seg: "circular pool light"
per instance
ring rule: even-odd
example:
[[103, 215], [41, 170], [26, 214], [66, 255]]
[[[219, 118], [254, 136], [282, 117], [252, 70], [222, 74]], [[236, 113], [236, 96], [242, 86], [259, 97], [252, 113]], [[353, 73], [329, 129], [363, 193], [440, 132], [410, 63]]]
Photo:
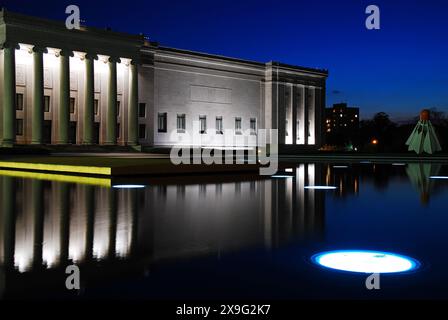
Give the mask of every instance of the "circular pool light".
[[428, 178], [432, 179], [436, 179], [441, 180], [448, 179], [448, 176], [431, 176]]
[[303, 188], [307, 189], [318, 190], [334, 190], [338, 188], [334, 186], [306, 186]]
[[113, 188], [124, 189], [132, 189], [141, 188], [145, 188], [145, 185], [138, 185], [134, 184], [131, 184], [127, 185], [114, 185]]
[[332, 269], [343, 271], [361, 273], [397, 273], [406, 272], [417, 269], [420, 265], [418, 261], [409, 257], [389, 252], [362, 250], [339, 250], [337, 251], [330, 251], [317, 254], [312, 257], [313, 262], [321, 266]]

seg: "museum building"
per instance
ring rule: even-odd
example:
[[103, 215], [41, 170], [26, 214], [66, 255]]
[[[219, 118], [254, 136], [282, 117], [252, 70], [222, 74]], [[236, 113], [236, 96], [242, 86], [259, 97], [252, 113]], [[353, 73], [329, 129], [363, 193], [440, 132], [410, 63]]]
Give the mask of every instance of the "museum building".
[[[18, 14], [1, 9], [0, 15], [0, 139], [2, 147], [31, 144], [138, 146], [147, 147], [170, 147], [174, 145], [190, 145], [198, 143], [202, 146], [227, 147], [236, 145], [255, 146], [258, 129], [277, 129], [280, 149], [316, 149], [323, 145], [325, 113], [326, 70], [295, 66], [274, 62], [262, 63], [190, 51], [164, 47], [142, 35], [131, 35], [104, 29], [86, 27], [70, 30], [65, 27], [65, 23]], [[225, 137], [228, 132], [234, 133], [235, 141], [230, 143]]]

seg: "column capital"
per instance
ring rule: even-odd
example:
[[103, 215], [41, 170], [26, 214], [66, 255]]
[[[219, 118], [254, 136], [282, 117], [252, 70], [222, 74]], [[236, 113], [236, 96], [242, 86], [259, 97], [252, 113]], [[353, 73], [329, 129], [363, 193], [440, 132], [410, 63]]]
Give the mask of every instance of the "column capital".
[[0, 49], [10, 48], [19, 49], [20, 49], [20, 45], [19, 47], [18, 43], [6, 41], [6, 42], [1, 43], [0, 45]]
[[138, 66], [142, 64], [142, 63], [141, 59], [133, 59], [130, 61], [130, 65], [133, 65]]
[[121, 63], [121, 59], [118, 57], [111, 56], [106, 60], [110, 63]]
[[58, 53], [58, 55], [63, 56], [74, 57], [74, 55], [73, 51], [66, 49], [61, 49]]
[[38, 46], [32, 46], [34, 47], [30, 50], [34, 53], [48, 53], [48, 51], [46, 47]]
[[96, 54], [90, 53], [85, 53], [83, 57], [82, 56], [83, 61], [84, 59], [93, 60], [98, 60], [98, 56]]

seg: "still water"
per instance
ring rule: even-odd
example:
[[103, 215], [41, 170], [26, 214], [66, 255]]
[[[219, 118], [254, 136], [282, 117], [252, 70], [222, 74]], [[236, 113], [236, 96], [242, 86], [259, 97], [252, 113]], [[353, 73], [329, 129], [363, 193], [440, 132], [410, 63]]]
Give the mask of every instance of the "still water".
[[[93, 299], [97, 298], [150, 299], [236, 299], [405, 298], [448, 298], [448, 179], [430, 179], [448, 174], [447, 167], [436, 164], [327, 163], [291, 164], [276, 176], [268, 179], [242, 175], [148, 178], [118, 181], [102, 179], [26, 173], [14, 171], [0, 171], [0, 296], [4, 299]], [[367, 290], [365, 284], [366, 274], [334, 271], [313, 265], [311, 256], [323, 251], [353, 249], [381, 250], [406, 255], [419, 260], [421, 264], [417, 271], [400, 274], [381, 274], [381, 290]], [[65, 267], [71, 264], [79, 265], [81, 273], [81, 290], [76, 292], [65, 289]], [[333, 190], [312, 189], [308, 186], [335, 186]]]

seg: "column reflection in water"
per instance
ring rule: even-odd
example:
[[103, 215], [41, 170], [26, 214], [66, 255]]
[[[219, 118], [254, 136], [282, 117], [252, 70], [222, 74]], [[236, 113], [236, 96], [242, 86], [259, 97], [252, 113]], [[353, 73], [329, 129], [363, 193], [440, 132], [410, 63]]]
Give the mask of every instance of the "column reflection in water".
[[324, 192], [303, 189], [306, 185], [322, 183], [322, 169], [320, 165], [304, 164], [286, 172], [292, 177], [288, 179], [219, 178], [214, 177], [204, 181], [200, 178], [185, 182], [167, 180], [152, 184], [144, 189], [117, 189], [108, 187], [55, 181], [48, 181], [5, 176], [0, 174], [1, 202], [0, 255], [2, 268], [14, 268], [21, 272], [29, 272], [46, 268], [63, 268], [69, 264], [75, 263], [98, 268], [107, 266], [95, 264], [99, 260], [117, 261], [124, 259], [140, 259], [150, 263], [160, 260], [207, 254], [218, 255], [227, 252], [256, 247], [274, 248], [293, 239], [322, 234], [324, 225]]

